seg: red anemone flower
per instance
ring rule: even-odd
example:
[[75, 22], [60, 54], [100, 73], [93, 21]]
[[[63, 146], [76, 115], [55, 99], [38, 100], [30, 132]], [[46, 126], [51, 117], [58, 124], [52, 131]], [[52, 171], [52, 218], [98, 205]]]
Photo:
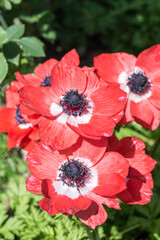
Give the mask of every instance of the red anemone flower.
[[[51, 58], [43, 63], [43, 64], [37, 66], [34, 70], [34, 74], [28, 74], [22, 75], [18, 72], [15, 73], [16, 78], [18, 82], [22, 84], [22, 86], [30, 86], [42, 88], [51, 87], [51, 71], [54, 65], [55, 66], [58, 62], [58, 60]], [[28, 108], [23, 105], [21, 105], [21, 112], [28, 116], [28, 117], [32, 124], [34, 124], [34, 125], [39, 122], [41, 116], [39, 113], [35, 113], [35, 112]], [[61, 60], [62, 61], [72, 60], [78, 67], [79, 63], [79, 56], [74, 48], [73, 50], [72, 50], [66, 54], [64, 56]]]
[[102, 204], [118, 209], [120, 208], [115, 195], [122, 191], [126, 188], [125, 180], [128, 174], [129, 163], [123, 156], [115, 152], [105, 152], [108, 139], [104, 137], [98, 141], [90, 139], [87, 140], [79, 137], [77, 144], [73, 145], [70, 150], [56, 151], [52, 151], [49, 147], [42, 144], [41, 142], [35, 143], [33, 147], [29, 152], [27, 156], [27, 162], [29, 165], [29, 169], [32, 175], [27, 179], [26, 184], [27, 190], [33, 193], [41, 194], [45, 197], [38, 203], [40, 207], [51, 215], [56, 215], [57, 213], [68, 214], [74, 214], [83, 222], [93, 228], [105, 222], [107, 214]]
[[40, 138], [44, 144], [52, 146], [53, 148], [64, 149], [69, 147], [75, 143], [80, 135], [84, 137], [95, 139], [100, 139], [104, 136], [111, 136], [117, 121], [119, 121], [121, 117], [121, 113], [124, 108], [126, 97], [125, 93], [115, 85], [101, 87], [100, 84], [99, 79], [94, 72], [94, 68], [83, 67], [82, 69], [68, 59], [60, 62], [53, 67], [51, 75], [51, 87], [47, 88], [25, 87], [20, 90], [21, 99], [21, 103], [30, 109], [42, 115], [43, 116], [39, 124], [39, 130]]
[[125, 114], [121, 121], [120, 120], [120, 125], [128, 123], [134, 120], [143, 126], [150, 129], [155, 130], [159, 126], [160, 110], [160, 49], [160, 45], [156, 45], [144, 51], [137, 58], [130, 54], [124, 53], [102, 54], [94, 59], [94, 65], [97, 70], [98, 75], [106, 82], [114, 83], [118, 83], [121, 89], [128, 94], [128, 100], [126, 104], [125, 110]]
[[0, 108], [0, 133], [4, 132], [8, 132], [7, 138], [7, 142], [8, 150], [14, 147], [20, 146], [24, 149], [27, 150], [32, 146], [33, 142], [39, 139], [38, 132], [38, 127], [32, 125], [27, 116], [21, 113], [19, 99], [19, 95], [17, 91], [23, 86], [22, 84], [15, 81], [11, 82], [11, 86], [7, 89], [6, 94], [6, 107], [4, 107]]
[[141, 205], [146, 204], [150, 202], [152, 193], [153, 183], [151, 172], [155, 166], [156, 163], [157, 162], [147, 155], [146, 155], [144, 150], [145, 146], [143, 142], [140, 140], [136, 138], [127, 137], [119, 141], [115, 136], [112, 136], [109, 140], [108, 149], [106, 150], [111, 151], [116, 151], [118, 152], [122, 155], [128, 160], [130, 166], [129, 168], [129, 172], [126, 181], [127, 188], [116, 196], [125, 203], [130, 204], [139, 204]]

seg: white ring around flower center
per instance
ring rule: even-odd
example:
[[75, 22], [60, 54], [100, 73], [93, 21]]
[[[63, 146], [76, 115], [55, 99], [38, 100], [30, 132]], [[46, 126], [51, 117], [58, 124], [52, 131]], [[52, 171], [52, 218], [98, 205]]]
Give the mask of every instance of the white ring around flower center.
[[62, 107], [54, 102], [51, 104], [50, 108], [50, 112], [53, 116], [57, 116], [57, 115], [61, 114], [56, 120], [60, 123], [66, 125], [66, 120], [70, 125], [78, 127], [76, 126], [79, 126], [76, 124], [85, 124], [89, 123], [90, 120], [92, 116], [93, 108], [93, 102], [88, 98], [86, 98], [88, 105], [87, 105], [85, 110], [81, 114], [80, 116], [76, 115], [78, 116], [69, 115], [65, 113], [63, 113], [63, 111]]
[[[58, 195], [64, 195], [72, 199], [76, 199], [81, 195], [85, 196], [88, 192], [92, 191], [98, 184], [98, 173], [95, 167], [90, 167], [94, 164], [88, 159], [84, 158], [77, 158], [73, 160], [77, 160], [81, 162], [88, 168], [89, 168], [90, 172], [90, 176], [86, 179], [84, 185], [79, 187], [70, 187], [63, 183], [59, 177], [60, 172], [58, 168], [57, 175], [57, 181], [53, 181], [52, 183], [55, 190]], [[69, 161], [64, 161], [64, 162], [60, 164], [63, 164]]]
[[21, 123], [23, 124], [19, 124], [18, 127], [21, 129], [26, 129], [30, 127], [32, 127], [34, 126], [30, 123]]
[[[124, 71], [119, 75], [118, 80], [119, 85], [120, 83], [120, 88], [128, 94], [128, 98], [136, 103], [141, 102], [143, 100], [145, 100], [151, 96], [152, 92], [151, 87], [146, 93], [142, 94], [138, 94], [131, 92], [127, 84], [127, 83], [129, 76], [133, 74], [134, 73], [138, 74], [139, 72], [144, 73], [143, 70], [138, 67], [135, 67], [135, 71], [134, 72], [130, 72], [128, 75], [128, 73]], [[150, 82], [152, 88], [152, 85], [150, 79], [147, 79], [150, 81]]]

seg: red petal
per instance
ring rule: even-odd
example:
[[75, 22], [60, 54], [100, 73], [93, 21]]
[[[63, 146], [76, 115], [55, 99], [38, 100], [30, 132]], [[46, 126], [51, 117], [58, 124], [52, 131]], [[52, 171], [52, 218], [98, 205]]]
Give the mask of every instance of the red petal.
[[101, 160], [96, 166], [100, 175], [107, 174], [117, 173], [121, 175], [124, 178], [126, 178], [128, 174], [129, 166], [128, 160], [125, 158], [120, 154], [116, 152], [107, 152]]
[[121, 52], [123, 53], [104, 54], [99, 55], [99, 56], [94, 58], [94, 65], [97, 70], [98, 74], [101, 78], [107, 82], [118, 82], [119, 75], [124, 71], [125, 71], [128, 73], [134, 71], [135, 64], [136, 60], [136, 57], [130, 54], [125, 53]]
[[41, 185], [42, 181], [40, 179], [36, 178], [35, 177], [31, 175], [26, 181], [26, 187], [27, 191], [28, 191], [32, 192], [30, 193], [41, 194]]
[[138, 103], [136, 103], [132, 101], [131, 104], [131, 113], [133, 117], [134, 117], [136, 122], [142, 125], [143, 127], [150, 128], [152, 124], [153, 118], [154, 118], [153, 113], [150, 106], [151, 105], [148, 100], [144, 100]]
[[160, 113], [159, 109], [158, 109], [151, 104], [150, 105], [150, 106], [152, 110], [154, 116], [152, 124], [150, 127], [151, 130], [156, 130], [157, 129], [159, 125]]
[[58, 212], [70, 214], [74, 214], [76, 212], [80, 210], [87, 209], [91, 203], [91, 200], [86, 197], [81, 195], [78, 197], [74, 199], [71, 198], [66, 196], [66, 195], [57, 194], [57, 193], [53, 186], [53, 181], [49, 179], [47, 179], [43, 181], [42, 186], [42, 191], [43, 193], [46, 197], [50, 197], [54, 203], [55, 206], [58, 211]]
[[124, 115], [124, 111], [122, 111], [117, 114], [113, 116], [112, 117], [112, 118], [114, 122], [119, 123], [119, 122], [122, 118]]
[[110, 198], [100, 196], [92, 192], [88, 192], [90, 193], [87, 193], [87, 196], [94, 201], [100, 203], [100, 204], [104, 204], [108, 207], [111, 208], [120, 209], [119, 203], [118, 202], [118, 198], [117, 200], [116, 196], [113, 196]]
[[98, 172], [98, 186], [92, 191], [100, 195], [109, 197], [114, 195], [126, 188], [125, 180], [128, 174], [129, 166], [128, 160], [118, 153], [114, 152], [109, 152], [105, 154], [105, 155], [95, 166]]
[[100, 81], [96, 74], [95, 75], [94, 68], [91, 68], [83, 67], [83, 69], [82, 69], [85, 74], [86, 74], [87, 78], [87, 86], [84, 94], [89, 97], [92, 93], [98, 89], [100, 85]]
[[58, 211], [62, 213], [73, 214], [74, 214], [78, 211], [81, 210], [86, 209], [90, 206], [91, 202], [91, 200], [83, 196], [79, 196], [78, 198], [74, 199], [74, 200], [68, 197], [63, 195], [59, 195], [55, 203], [55, 206]]
[[144, 152], [143, 149], [145, 148], [145, 144], [140, 140], [138, 138], [132, 137], [126, 137], [119, 141], [114, 139], [112, 139], [116, 137], [114, 136], [109, 139], [110, 146], [109, 149], [111, 151], [116, 151], [118, 152], [126, 158], [134, 157], [134, 156], [138, 150], [139, 153], [139, 151]]
[[[87, 129], [88, 128], [87, 124], [85, 124], [86, 132], [86, 134], [80, 129], [77, 122], [77, 118], [73, 116], [69, 116], [67, 120], [66, 125], [69, 127], [79, 135], [82, 136], [86, 138], [91, 138], [96, 140], [100, 140], [102, 136], [97, 136], [95, 135], [91, 136], [90, 134], [91, 134], [94, 128], [93, 127], [92, 131], [88, 130], [90, 131], [89, 133]], [[84, 120], [84, 116], [82, 116], [83, 118]], [[82, 127], [83, 129], [83, 125], [82, 123]], [[99, 133], [97, 134], [99, 135]], [[79, 119], [80, 121], [80, 118]], [[87, 128], [86, 127], [87, 125]]]
[[97, 140], [89, 139], [79, 138], [75, 145], [74, 144], [71, 148], [72, 153], [73, 151], [73, 157], [76, 158], [80, 157], [81, 158], [85, 158], [89, 159], [92, 163], [92, 165], [93, 165], [99, 161], [104, 154], [105, 153], [108, 141], [108, 139], [103, 137], [101, 140]]
[[152, 159], [152, 158], [147, 155], [143, 153], [139, 153], [135, 154], [132, 158], [128, 158], [129, 163], [131, 167], [130, 168], [129, 173], [129, 177], [132, 176], [140, 176], [145, 175], [149, 173], [154, 169], [156, 162], [156, 161]]
[[55, 93], [59, 97], [63, 95], [68, 91], [73, 90], [78, 90], [79, 93], [83, 93], [86, 87], [87, 81], [86, 76], [83, 71], [72, 62], [68, 61], [69, 62], [63, 61], [62, 62], [54, 66], [52, 70], [51, 77], [51, 84]]
[[39, 140], [38, 128], [36, 125], [34, 128], [33, 126], [31, 133], [29, 134], [29, 138], [35, 141]]
[[6, 106], [10, 108], [16, 108], [17, 106], [18, 104], [19, 106], [19, 97], [18, 90], [22, 87], [24, 86], [22, 84], [17, 82], [18, 81], [12, 81], [10, 86], [6, 91]]
[[125, 179], [118, 174], [117, 173], [114, 173], [110, 174], [100, 174], [98, 177], [98, 182], [99, 186], [95, 187], [93, 191], [95, 193], [102, 196], [110, 197], [117, 194], [125, 189], [126, 187]]
[[46, 211], [47, 212], [49, 213], [47, 214], [54, 215], [55, 215], [59, 213], [55, 207], [53, 202], [52, 199], [48, 198], [43, 198], [39, 203], [38, 205], [42, 208], [42, 210]]
[[42, 79], [32, 74], [30, 74], [22, 75], [18, 72], [15, 73], [16, 78], [19, 82], [20, 83], [24, 85], [22, 86], [28, 86], [39, 87], [42, 81]]
[[121, 126], [122, 125], [126, 125], [131, 122], [135, 120], [134, 119], [132, 115], [131, 114], [131, 102], [132, 102], [129, 98], [126, 103], [126, 105], [124, 111], [124, 115], [118, 124]]
[[3, 107], [5, 108], [0, 108], [0, 133], [4, 132], [8, 132], [16, 123], [16, 119], [15, 118], [16, 114], [16, 110], [12, 108], [7, 108]]
[[74, 49], [72, 49], [72, 50], [65, 54], [63, 58], [62, 57], [61, 61], [72, 61], [77, 67], [80, 63], [79, 56], [76, 50]]
[[160, 86], [156, 85], [155, 84], [152, 88], [152, 94], [150, 98], [148, 99], [150, 103], [151, 102], [156, 108], [158, 108], [159, 111], [160, 109]]
[[69, 147], [75, 143], [76, 143], [77, 139], [78, 139], [79, 135], [74, 132], [74, 131], [64, 124], [61, 123], [56, 120], [50, 120], [43, 118], [42, 118], [39, 124], [39, 132], [40, 138], [44, 143], [44, 144], [52, 146], [53, 149], [64, 149]]
[[102, 224], [106, 221], [107, 217], [107, 214], [105, 210], [102, 206], [102, 205], [95, 203], [97, 202], [92, 202], [92, 203], [89, 207], [88, 209], [84, 210], [82, 210], [76, 213], [75, 215], [85, 224], [89, 226], [93, 229], [97, 226]]
[[117, 84], [113, 84], [106, 87], [102, 87], [95, 91], [91, 96], [91, 98], [94, 104], [94, 112], [97, 114], [104, 114], [108, 116], [113, 116], [118, 113], [124, 110], [125, 105], [126, 101], [126, 93], [120, 89], [119, 90], [119, 86]]
[[41, 118], [41, 114], [35, 112], [21, 104], [20, 104], [19, 108], [21, 113], [22, 114], [25, 121], [28, 122], [32, 123], [32, 125], [37, 125], [39, 122]]
[[88, 138], [92, 138], [105, 136], [107, 137], [112, 135], [113, 134], [113, 130], [116, 124], [112, 119], [113, 118], [106, 116], [108, 115], [93, 115], [90, 120], [87, 124], [78, 124], [79, 129], [86, 135], [84, 136], [88, 136]]
[[54, 65], [55, 65], [59, 62], [55, 59], [50, 59], [48, 60], [42, 64], [36, 67], [34, 71], [36, 76], [38, 76], [41, 80], [41, 81], [45, 79], [46, 76], [51, 76], [51, 71]]
[[31, 140], [28, 136], [25, 136], [21, 141], [20, 146], [21, 148], [28, 152], [32, 147], [35, 142], [36, 141]]
[[16, 147], [20, 146], [22, 139], [31, 132], [32, 128], [33, 127], [29, 127], [26, 129], [21, 129], [18, 124], [16, 125], [9, 130], [7, 137], [7, 142], [8, 150], [14, 147]]
[[140, 54], [137, 59], [136, 66], [140, 67], [150, 79], [150, 80], [154, 82], [154, 78], [158, 78], [156, 77], [160, 75], [160, 45], [158, 44], [156, 45], [151, 47], [145, 50], [141, 53]]
[[52, 90], [52, 88], [30, 87], [25, 87], [20, 90], [20, 97], [21, 95], [20, 102], [23, 104], [28, 108], [43, 115], [44, 116], [48, 117], [52, 117], [54, 116], [50, 113], [50, 109], [51, 103], [55, 102], [56, 99]]
[[122, 201], [129, 204], [138, 204], [143, 205], [149, 203], [151, 199], [152, 192], [149, 186], [145, 183], [138, 179], [130, 178], [127, 183], [127, 189], [118, 195], [118, 196], [120, 199]]
[[42, 179], [46, 179], [50, 178], [51, 179], [55, 179], [57, 176], [57, 170], [58, 170], [61, 163], [62, 162], [66, 160], [66, 157], [62, 155], [61, 155], [56, 151], [50, 151], [43, 147], [44, 146], [40, 143], [35, 143], [35, 144], [32, 149], [31, 149], [27, 155], [27, 159], [26, 160], [28, 164], [29, 162], [29, 169], [32, 175], [37, 178]]

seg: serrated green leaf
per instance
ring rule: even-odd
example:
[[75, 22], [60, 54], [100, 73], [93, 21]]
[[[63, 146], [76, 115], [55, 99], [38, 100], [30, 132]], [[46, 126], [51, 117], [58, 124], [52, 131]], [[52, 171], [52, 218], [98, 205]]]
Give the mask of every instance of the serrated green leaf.
[[40, 40], [35, 37], [24, 37], [22, 38], [17, 42], [20, 44], [20, 45], [22, 49], [23, 50], [27, 52], [30, 56], [39, 57], [44, 57], [45, 55], [42, 45], [43, 44]]
[[7, 73], [8, 69], [8, 65], [6, 60], [3, 54], [4, 53], [0, 53], [0, 83], [3, 81]]
[[18, 25], [13, 25], [8, 28], [7, 31], [7, 35], [6, 39], [9, 41], [19, 39], [24, 34], [25, 26], [24, 24], [16, 24]]
[[4, 40], [5, 40], [7, 33], [0, 25], [0, 45], [2, 45]]
[[3, 51], [5, 56], [8, 61], [16, 65], [17, 67], [19, 64], [19, 60], [20, 56], [19, 52], [19, 48], [16, 43], [12, 42], [9, 42], [3, 45]]

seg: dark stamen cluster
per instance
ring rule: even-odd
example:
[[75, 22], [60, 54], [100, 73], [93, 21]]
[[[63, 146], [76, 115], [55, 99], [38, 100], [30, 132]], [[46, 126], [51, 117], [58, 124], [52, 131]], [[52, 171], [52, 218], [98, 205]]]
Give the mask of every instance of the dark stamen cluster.
[[23, 124], [26, 123], [22, 116], [20, 111], [19, 106], [17, 106], [15, 120], [16, 118], [16, 122], [19, 124]]
[[71, 90], [67, 92], [65, 93], [67, 94], [63, 95], [63, 99], [64, 100], [60, 101], [60, 105], [62, 106], [63, 110], [63, 112], [68, 114], [69, 115], [78, 116], [76, 115], [81, 115], [81, 113], [85, 110], [88, 103], [86, 100], [86, 96], [81, 93], [80, 95], [78, 92], [78, 90]]
[[77, 160], [71, 159], [68, 161], [61, 165], [59, 171], [61, 171], [61, 174], [60, 172], [59, 176], [62, 181], [64, 185], [65, 184], [70, 187], [79, 187], [85, 183], [85, 180], [89, 177], [90, 173], [88, 168], [82, 163]]
[[51, 76], [46, 76], [44, 80], [40, 85], [40, 86], [44, 87], [48, 87], [49, 86], [50, 88], [51, 84]]
[[150, 89], [151, 85], [149, 79], [141, 72], [137, 73], [133, 73], [133, 74], [129, 76], [127, 84], [131, 92], [138, 94], [140, 94], [144, 93]]

